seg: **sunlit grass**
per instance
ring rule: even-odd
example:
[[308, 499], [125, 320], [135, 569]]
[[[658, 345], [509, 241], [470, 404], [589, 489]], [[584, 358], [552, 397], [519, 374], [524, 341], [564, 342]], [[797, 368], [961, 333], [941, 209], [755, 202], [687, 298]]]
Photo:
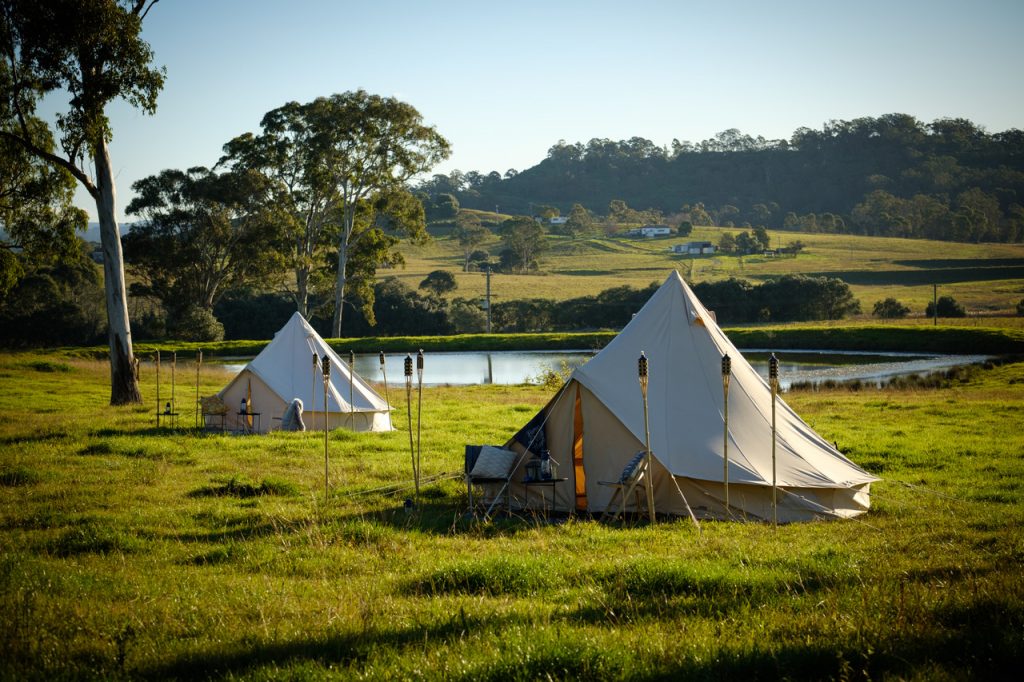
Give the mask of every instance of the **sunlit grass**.
[[[800, 240], [806, 248], [797, 258], [714, 256], [693, 259], [669, 253], [670, 245], [691, 241], [710, 241], [717, 244], [723, 232], [738, 233], [740, 229], [699, 227], [687, 238], [634, 239], [621, 237], [578, 239], [550, 235], [551, 249], [542, 257], [540, 273], [528, 275], [497, 274], [491, 278], [492, 299], [496, 302], [532, 297], [558, 300], [596, 294], [608, 288], [625, 285], [642, 288], [654, 282], [661, 283], [670, 271], [677, 269], [690, 281], [697, 282], [739, 277], [754, 280], [785, 274], [823, 274], [843, 272], [863, 272], [873, 274], [880, 283], [852, 283], [851, 288], [862, 304], [864, 315], [869, 316], [875, 302], [891, 296], [910, 306], [914, 313], [921, 316], [933, 296], [932, 283], [939, 284], [939, 295], [951, 295], [973, 312], [981, 314], [1012, 314], [1016, 303], [1024, 297], [1024, 277], [994, 280], [979, 267], [947, 282], [950, 261], [1008, 259], [1024, 260], [1024, 244], [966, 244], [925, 240], [769, 231], [774, 246], [781, 247]], [[379, 276], [396, 276], [415, 290], [427, 273], [440, 268], [454, 272], [459, 288], [450, 295], [478, 299], [485, 295], [485, 278], [481, 272], [462, 273], [462, 252], [456, 241], [446, 234], [421, 247], [405, 246], [406, 268], [380, 272]], [[502, 244], [495, 234], [482, 247], [496, 257]]]
[[[1024, 437], [1019, 432], [1024, 363], [973, 372], [968, 382], [940, 390], [831, 391], [787, 394], [785, 399], [822, 435], [883, 480], [872, 487], [873, 511], [858, 520], [771, 527], [759, 524], [703, 523], [699, 533], [688, 520], [618, 528], [581, 518], [550, 526], [530, 514], [483, 524], [467, 519], [462, 482], [441, 475], [460, 472], [464, 444], [502, 442], [550, 398], [550, 389], [529, 386], [441, 387], [424, 390], [422, 421], [423, 475], [438, 479], [422, 488], [419, 510], [407, 514], [402, 502], [412, 494], [408, 431], [379, 434], [330, 433], [330, 497], [324, 498], [323, 434], [281, 433], [249, 438], [155, 429], [154, 372], [143, 369], [144, 406], [108, 408], [108, 370], [102, 363], [22, 354], [0, 354], [0, 661], [3, 679], [158, 677], [444, 679], [624, 678], [703, 679], [1003, 678], [1024, 653]], [[396, 426], [407, 425], [405, 390], [390, 387]], [[213, 393], [227, 377], [203, 370], [200, 392]], [[195, 397], [187, 379], [175, 386], [181, 406]], [[56, 372], [38, 362], [66, 364]]]

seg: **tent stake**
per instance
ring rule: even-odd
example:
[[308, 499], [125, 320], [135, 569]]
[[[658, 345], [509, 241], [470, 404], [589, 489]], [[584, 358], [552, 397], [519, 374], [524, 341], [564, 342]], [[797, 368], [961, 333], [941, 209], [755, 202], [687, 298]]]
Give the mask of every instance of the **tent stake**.
[[648, 401], [647, 397], [648, 381], [648, 360], [642, 350], [638, 363], [639, 381], [642, 395], [645, 431], [645, 465], [646, 469], [645, 484], [649, 519], [652, 525], [656, 523], [653, 489], [653, 459], [650, 444], [650, 436], [648, 414]]

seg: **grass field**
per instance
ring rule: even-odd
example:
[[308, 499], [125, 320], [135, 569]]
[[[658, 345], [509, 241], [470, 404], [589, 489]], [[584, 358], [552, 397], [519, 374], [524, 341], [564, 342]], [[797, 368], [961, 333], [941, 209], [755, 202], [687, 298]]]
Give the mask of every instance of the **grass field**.
[[[702, 240], [717, 243], [723, 232], [739, 232], [731, 228], [696, 228], [690, 237], [647, 240], [618, 237], [575, 240], [551, 235], [551, 249], [542, 257], [540, 274], [492, 276], [492, 295], [496, 302], [527, 297], [562, 299], [592, 294], [623, 284], [642, 288], [653, 282], [661, 283], [672, 269], [678, 269], [691, 283], [735, 276], [756, 281], [769, 276], [791, 273], [838, 276], [849, 283], [865, 314], [870, 315], [874, 303], [892, 295], [921, 316], [933, 296], [933, 284], [939, 285], [938, 295], [952, 295], [973, 314], [1011, 315], [1024, 294], [1024, 245], [970, 244], [877, 237], [770, 232], [773, 244], [782, 247], [798, 240], [807, 248], [796, 258], [710, 256], [693, 259], [669, 253], [672, 244]], [[402, 246], [407, 260], [406, 268], [379, 273], [383, 276], [395, 275], [415, 289], [429, 271], [444, 269], [456, 273], [459, 287], [452, 295], [479, 299], [485, 295], [484, 277], [480, 272], [462, 273], [462, 251], [443, 228], [432, 242], [422, 247]], [[496, 235], [484, 246], [495, 258], [502, 247]]]
[[[772, 527], [756, 524], [667, 521], [654, 526], [607, 526], [582, 518], [551, 526], [529, 516], [477, 524], [465, 518], [465, 492], [458, 480], [427, 485], [420, 510], [407, 515], [399, 495], [377, 489], [409, 481], [408, 433], [330, 434], [331, 495], [324, 499], [322, 433], [237, 437], [157, 430], [151, 406], [108, 408], [109, 370], [103, 363], [49, 355], [1, 354], [0, 359], [0, 622], [0, 678], [443, 679], [1015, 679], [1024, 653], [1024, 437], [1019, 433], [1024, 363], [979, 370], [949, 389], [794, 392], [786, 400], [821, 434], [883, 480], [872, 487], [873, 511], [858, 520]], [[547, 388], [519, 387], [428, 388], [423, 398], [423, 472], [429, 476], [460, 470], [463, 444], [503, 441], [551, 396]], [[212, 393], [226, 383], [226, 375], [204, 370], [202, 393]], [[195, 394], [178, 384], [180, 405], [190, 405]], [[143, 395], [154, 396], [153, 376], [143, 374]]]

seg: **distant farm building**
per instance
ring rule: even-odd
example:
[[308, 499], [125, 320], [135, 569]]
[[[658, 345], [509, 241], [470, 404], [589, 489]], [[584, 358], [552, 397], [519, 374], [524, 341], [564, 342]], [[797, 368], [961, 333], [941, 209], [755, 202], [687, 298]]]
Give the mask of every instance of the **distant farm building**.
[[641, 236], [645, 238], [652, 238], [658, 236], [667, 236], [671, 234], [671, 228], [666, 225], [648, 225], [640, 228], [635, 228], [628, 231], [626, 235], [633, 236]]
[[557, 216], [549, 218], [549, 224], [554, 226], [555, 225], [565, 225], [568, 221], [568, 217], [562, 216]]
[[672, 248], [673, 253], [688, 255], [709, 255], [715, 253], [715, 247], [713, 243], [705, 241], [691, 242], [674, 245]]

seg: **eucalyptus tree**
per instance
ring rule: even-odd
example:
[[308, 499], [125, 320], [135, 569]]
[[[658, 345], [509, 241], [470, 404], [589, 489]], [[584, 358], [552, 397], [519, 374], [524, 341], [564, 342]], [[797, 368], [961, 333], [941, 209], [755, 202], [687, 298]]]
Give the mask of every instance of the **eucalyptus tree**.
[[[0, 136], [0, 305], [22, 277], [33, 269], [73, 263], [79, 257], [79, 240], [75, 231], [86, 229], [87, 213], [73, 206], [74, 179], [65, 170], [51, 165], [31, 154], [23, 146]], [[36, 133], [35, 144], [44, 149], [53, 150], [52, 136], [43, 121], [32, 120], [28, 128]], [[0, 61], [0, 72], [7, 66]]]
[[[142, 402], [134, 362], [126, 296], [122, 250], [115, 213], [115, 187], [108, 146], [113, 134], [105, 109], [108, 103], [119, 98], [149, 114], [155, 113], [157, 96], [164, 83], [165, 71], [150, 66], [154, 53], [141, 36], [142, 23], [156, 0], [0, 0], [0, 57], [5, 63], [0, 82], [0, 137], [76, 178], [96, 202], [104, 259], [104, 280], [111, 368], [111, 405]], [[39, 101], [48, 94], [68, 95], [68, 108], [56, 115], [60, 153], [41, 145], [33, 123]]]
[[199, 167], [187, 171], [169, 170], [133, 183], [136, 197], [127, 208], [127, 213], [139, 215], [142, 219], [124, 239], [125, 256], [129, 269], [138, 281], [132, 287], [160, 300], [174, 321], [193, 307], [198, 307], [211, 314], [216, 303], [227, 290], [261, 282], [282, 268], [274, 242], [276, 235], [274, 210], [262, 201], [269, 180], [257, 172], [244, 170], [218, 173]]
[[[267, 114], [261, 123], [262, 133], [241, 135], [225, 145], [223, 162], [262, 170], [279, 182], [280, 194], [292, 216], [286, 228], [292, 240], [290, 256], [296, 276], [296, 301], [300, 311], [308, 307], [309, 282], [318, 270], [323, 252], [329, 249], [335, 256], [334, 270], [332, 334], [340, 337], [347, 284], [351, 273], [350, 259], [364, 239], [370, 241], [381, 234], [381, 220], [367, 218], [367, 208], [377, 206], [382, 214], [396, 206], [401, 206], [401, 218], [389, 224], [392, 233], [417, 238], [425, 236], [425, 222], [421, 217], [412, 220], [406, 183], [415, 176], [425, 172], [450, 155], [449, 142], [432, 127], [424, 124], [418, 111], [407, 103], [358, 91], [322, 97], [306, 104], [292, 102]], [[364, 249], [361, 267], [375, 269], [372, 257], [367, 261]], [[396, 204], [395, 198], [403, 193], [408, 196]], [[364, 293], [372, 297], [372, 288], [363, 287]]]

